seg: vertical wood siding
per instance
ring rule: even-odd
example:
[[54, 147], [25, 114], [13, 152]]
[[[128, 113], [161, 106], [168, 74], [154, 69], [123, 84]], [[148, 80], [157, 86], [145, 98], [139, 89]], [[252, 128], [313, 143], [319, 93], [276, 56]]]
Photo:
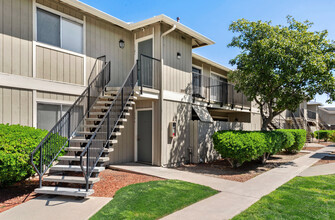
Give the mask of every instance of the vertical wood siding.
[[[162, 120], [162, 166], [173, 166], [178, 165], [184, 160], [189, 160], [188, 149], [190, 146], [190, 137], [189, 139], [190, 130], [191, 108], [191, 104], [178, 102], [163, 101], [162, 112], [163, 117]], [[172, 139], [168, 136], [169, 122], [176, 121], [177, 125], [177, 133], [176, 137]]]
[[19, 75], [28, 76], [32, 76], [32, 1], [28, 0], [0, 0], [0, 72]]
[[0, 87], [0, 123], [19, 124], [27, 126], [32, 126], [32, 108], [33, 104], [32, 97], [32, 91], [27, 90], [15, 89], [10, 88]]
[[83, 14], [78, 10], [62, 3], [61, 4], [59, 0], [36, 0], [36, 3], [42, 4], [48, 7], [61, 12], [65, 14], [69, 15], [78, 19], [83, 20]]
[[50, 80], [63, 82], [84, 85], [84, 80], [83, 73], [84, 61], [83, 57], [76, 56], [74, 55], [61, 52], [47, 48], [36, 46], [36, 77], [39, 78]]
[[130, 112], [130, 116], [127, 117], [127, 122], [124, 123], [125, 128], [121, 130], [122, 135], [117, 137], [118, 143], [112, 146], [115, 150], [113, 152], [109, 154], [110, 159], [109, 163], [112, 164], [130, 162], [134, 161], [134, 123], [135, 115], [134, 117], [135, 111], [133, 110], [131, 111]]
[[67, 101], [74, 102], [77, 98], [77, 96], [64, 94], [56, 93], [45, 92], [37, 91], [37, 93], [36, 95], [38, 99], [46, 99], [50, 100]]
[[[167, 90], [177, 92], [186, 93], [190, 93], [191, 79], [192, 53], [191, 38], [186, 37], [175, 31], [165, 36], [163, 40], [164, 48], [163, 60], [164, 58], [163, 75], [163, 90]], [[181, 53], [181, 59], [177, 59], [177, 52]]]
[[[134, 63], [134, 41], [132, 32], [125, 30], [114, 25], [94, 17], [88, 16], [86, 18], [86, 44], [87, 66], [87, 77], [89, 77], [92, 68], [94, 64], [96, 58], [102, 55], [106, 55], [106, 60], [111, 62], [111, 86], [120, 86], [124, 81]], [[122, 50], [119, 46], [119, 41], [122, 39], [125, 43], [125, 46]]]

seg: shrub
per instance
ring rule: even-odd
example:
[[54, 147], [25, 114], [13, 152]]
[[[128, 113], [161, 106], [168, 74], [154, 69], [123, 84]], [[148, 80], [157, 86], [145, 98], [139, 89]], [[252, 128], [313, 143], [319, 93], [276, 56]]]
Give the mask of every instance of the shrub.
[[[30, 153], [33, 151], [48, 132], [47, 130], [36, 129], [31, 127], [25, 126], [16, 125], [0, 124], [0, 186], [10, 185], [11, 184], [25, 179], [33, 175], [36, 172], [30, 164]], [[64, 140], [64, 138], [54, 134], [55, 142]], [[38, 167], [39, 155], [40, 154], [36, 154], [34, 158], [35, 163]]]
[[330, 140], [331, 142], [335, 142], [335, 132], [331, 135]]
[[224, 158], [228, 159], [232, 166], [235, 167], [241, 165], [245, 162], [254, 160], [262, 157], [266, 159], [270, 154], [274, 154], [282, 150], [286, 140], [288, 136], [286, 132], [276, 131], [263, 132], [257, 131], [220, 131], [213, 134], [212, 136], [215, 150]]
[[279, 129], [278, 131], [288, 132], [292, 134], [294, 137], [294, 143], [290, 146], [291, 145], [286, 145], [285, 148], [286, 151], [290, 153], [295, 153], [301, 150], [303, 147], [306, 141], [306, 137], [307, 133], [306, 130], [302, 129]]
[[335, 131], [331, 130], [318, 130], [320, 131], [316, 131], [315, 130], [314, 135], [317, 139], [324, 139], [324, 141], [328, 141], [331, 137], [332, 135]]

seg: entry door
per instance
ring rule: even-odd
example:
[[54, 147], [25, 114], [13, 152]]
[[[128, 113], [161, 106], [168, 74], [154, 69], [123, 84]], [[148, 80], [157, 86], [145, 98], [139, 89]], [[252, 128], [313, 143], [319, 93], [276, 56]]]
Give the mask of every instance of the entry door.
[[144, 111], [138, 111], [137, 135], [137, 148], [138, 156], [137, 158], [139, 162], [152, 163], [152, 110], [146, 110]]
[[[146, 87], [152, 88], [153, 82], [153, 60], [150, 58], [153, 57], [153, 39], [149, 39], [144, 41], [138, 42], [138, 59], [140, 60], [140, 64], [141, 70], [140, 72], [142, 75], [139, 80], [140, 86], [142, 82], [145, 88]], [[141, 56], [141, 54], [145, 55], [146, 56]]]

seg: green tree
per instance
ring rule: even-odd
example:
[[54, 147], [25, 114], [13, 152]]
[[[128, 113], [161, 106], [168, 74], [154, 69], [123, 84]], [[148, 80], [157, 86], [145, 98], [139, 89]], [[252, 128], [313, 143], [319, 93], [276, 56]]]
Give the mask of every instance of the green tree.
[[240, 19], [234, 22], [230, 25], [229, 30], [239, 34], [232, 39], [228, 47], [236, 47], [241, 49], [241, 53], [231, 60], [229, 64], [236, 65], [237, 69], [229, 74], [230, 80], [235, 83], [238, 91], [242, 91], [250, 100], [255, 100], [259, 107], [262, 119], [262, 130], [266, 130], [268, 125], [276, 115], [278, 115], [287, 109], [293, 111], [304, 101], [312, 100], [316, 94], [329, 94], [328, 102], [335, 100], [335, 81], [332, 71], [335, 65], [335, 46], [334, 42], [327, 39], [328, 32], [326, 30], [319, 32], [313, 32], [309, 30], [313, 24], [310, 21], [300, 22], [289, 16], [287, 18], [288, 26], [284, 26], [278, 25], [274, 26], [269, 22], [261, 22], [263, 21], [252, 22], [245, 19]]

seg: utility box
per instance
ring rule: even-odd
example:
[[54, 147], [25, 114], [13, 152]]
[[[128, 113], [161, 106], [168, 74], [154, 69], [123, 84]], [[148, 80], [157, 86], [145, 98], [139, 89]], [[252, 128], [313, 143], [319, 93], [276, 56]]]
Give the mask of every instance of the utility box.
[[169, 137], [172, 138], [176, 137], [176, 131], [177, 133], [176, 126], [176, 122], [170, 122], [169, 125]]

